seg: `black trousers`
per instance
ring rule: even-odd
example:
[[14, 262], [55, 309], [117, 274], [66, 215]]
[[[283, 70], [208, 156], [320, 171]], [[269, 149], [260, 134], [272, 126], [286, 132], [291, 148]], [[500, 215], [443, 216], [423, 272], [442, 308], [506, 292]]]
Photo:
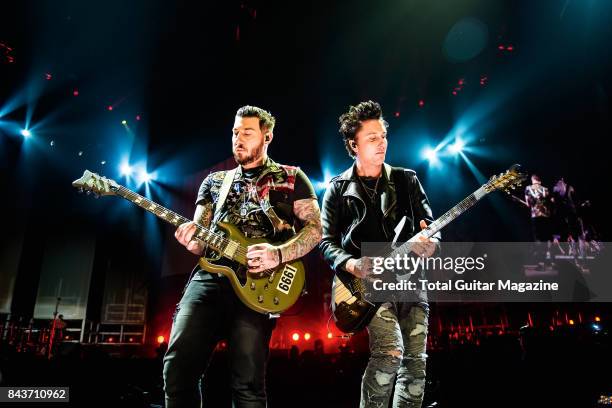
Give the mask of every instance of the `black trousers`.
[[201, 378], [206, 370], [211, 356], [218, 341], [227, 338], [231, 378], [233, 407], [266, 407], [265, 378], [266, 364], [269, 352], [269, 342], [276, 320], [247, 308], [235, 295], [227, 279], [223, 277], [208, 280], [192, 280], [185, 291], [175, 313], [168, 348], [164, 358], [164, 388], [166, 400], [166, 408], [199, 408], [201, 404]]

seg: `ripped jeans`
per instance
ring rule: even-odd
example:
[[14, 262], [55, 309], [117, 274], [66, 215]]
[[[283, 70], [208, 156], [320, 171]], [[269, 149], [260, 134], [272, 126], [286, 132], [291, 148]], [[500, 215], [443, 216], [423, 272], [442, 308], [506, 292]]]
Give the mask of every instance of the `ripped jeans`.
[[428, 322], [428, 309], [420, 304], [408, 303], [386, 303], [381, 306], [368, 326], [370, 349], [370, 358], [362, 379], [360, 408], [387, 407], [395, 384], [392, 407], [421, 407], [424, 395], [426, 371], [426, 346]]

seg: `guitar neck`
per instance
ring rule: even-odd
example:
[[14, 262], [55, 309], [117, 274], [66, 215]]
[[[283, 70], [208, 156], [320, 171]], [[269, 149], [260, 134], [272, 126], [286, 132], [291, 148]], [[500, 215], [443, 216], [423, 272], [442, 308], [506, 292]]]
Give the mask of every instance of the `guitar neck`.
[[416, 241], [419, 236], [430, 238], [474, 205], [488, 193], [484, 185], [478, 189], [437, 219], [430, 224], [423, 230], [417, 234], [407, 242], [394, 249], [389, 256], [393, 257], [397, 255], [402, 255], [411, 252], [411, 243]]
[[486, 189], [482, 186], [448, 211], [443, 215], [434, 221], [425, 229], [420, 233], [427, 238], [430, 238], [445, 227], [447, 225], [453, 221], [483, 198], [487, 193]]
[[[181, 224], [192, 221], [146, 198], [123, 186], [119, 186], [119, 188], [115, 189], [115, 193], [121, 197], [137, 205], [143, 209], [153, 214], [159, 218], [177, 227]], [[194, 234], [194, 238], [198, 238], [204, 242], [217, 252], [223, 252], [229, 243], [229, 241], [219, 234], [206, 227], [196, 224], [196, 230]]]

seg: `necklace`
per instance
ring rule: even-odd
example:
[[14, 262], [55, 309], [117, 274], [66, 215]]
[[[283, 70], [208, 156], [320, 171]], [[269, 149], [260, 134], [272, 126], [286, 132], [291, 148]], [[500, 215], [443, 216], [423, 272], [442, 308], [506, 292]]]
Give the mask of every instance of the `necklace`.
[[375, 203], [375, 198], [377, 191], [377, 187], [380, 179], [380, 175], [376, 180], [376, 182], [374, 188], [369, 188], [371, 187], [366, 186], [361, 177], [357, 177], [366, 194], [369, 198], [371, 203]]

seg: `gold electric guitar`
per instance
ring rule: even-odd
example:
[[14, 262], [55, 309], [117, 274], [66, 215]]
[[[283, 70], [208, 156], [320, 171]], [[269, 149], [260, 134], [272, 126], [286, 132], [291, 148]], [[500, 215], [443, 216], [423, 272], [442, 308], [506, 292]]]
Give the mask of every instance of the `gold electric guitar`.
[[[248, 307], [260, 313], [281, 313], [294, 304], [302, 293], [305, 281], [305, 273], [303, 263], [299, 260], [284, 263], [272, 269], [257, 273], [248, 273], [246, 253], [248, 246], [269, 241], [263, 238], [255, 239], [245, 237], [235, 226], [220, 221], [217, 226], [221, 232], [196, 224], [195, 238], [207, 244], [207, 252], [197, 261], [203, 270], [224, 275], [228, 278], [237, 296]], [[109, 179], [86, 170], [81, 178], [71, 184], [81, 191], [93, 192], [97, 196], [117, 195], [133, 203], [176, 226], [191, 221]]]
[[[336, 274], [332, 290], [332, 308], [336, 326], [345, 333], [351, 333], [359, 331], [367, 326], [378, 309], [380, 305], [366, 300], [366, 285], [364, 280], [345, 272]], [[516, 164], [500, 175], [491, 177], [489, 181], [443, 215], [414, 236], [387, 255], [391, 259], [397, 254], [402, 254], [411, 252], [412, 243], [417, 242], [421, 236], [427, 238], [431, 237], [474, 205], [486, 195], [496, 190], [501, 190], [507, 192], [514, 189], [525, 180], [526, 175], [520, 172], [520, 165]]]

